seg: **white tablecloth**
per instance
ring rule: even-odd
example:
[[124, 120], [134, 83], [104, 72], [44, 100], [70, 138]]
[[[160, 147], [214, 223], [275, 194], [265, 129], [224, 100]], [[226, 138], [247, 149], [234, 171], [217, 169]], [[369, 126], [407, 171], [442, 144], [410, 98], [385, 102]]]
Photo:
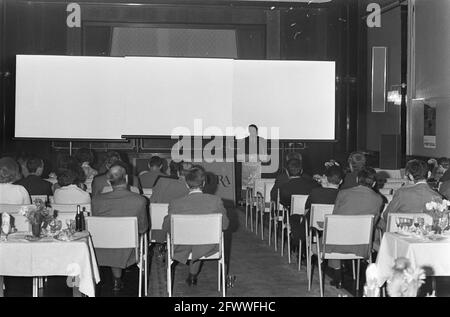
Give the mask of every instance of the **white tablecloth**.
[[412, 237], [403, 236], [395, 233], [384, 233], [376, 261], [378, 271], [380, 288], [384, 284], [391, 274], [395, 259], [402, 257], [409, 259], [413, 268], [424, 267], [429, 267], [433, 269], [433, 276], [450, 276], [450, 236], [446, 236], [446, 240], [434, 241]]
[[90, 237], [72, 241], [60, 241], [48, 238], [43, 241], [30, 242], [23, 239], [9, 239], [5, 242], [0, 242], [0, 276], [28, 276], [32, 277], [45, 276], [62, 276], [75, 275], [79, 272], [79, 289], [81, 293], [91, 297], [95, 297], [95, 286], [100, 280], [98, 268], [93, 246]]

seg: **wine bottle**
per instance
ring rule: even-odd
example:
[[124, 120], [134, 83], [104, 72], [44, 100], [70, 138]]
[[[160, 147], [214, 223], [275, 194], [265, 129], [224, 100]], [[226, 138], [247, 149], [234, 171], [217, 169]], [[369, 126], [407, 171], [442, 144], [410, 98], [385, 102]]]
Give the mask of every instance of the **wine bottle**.
[[83, 207], [83, 211], [81, 213], [81, 229], [82, 227], [81, 231], [82, 231], [86, 230], [85, 219], [85, 217], [86, 207]]
[[84, 230], [82, 228], [82, 216], [81, 209], [80, 205], [77, 205], [77, 210], [75, 220], [76, 228], [76, 232]]

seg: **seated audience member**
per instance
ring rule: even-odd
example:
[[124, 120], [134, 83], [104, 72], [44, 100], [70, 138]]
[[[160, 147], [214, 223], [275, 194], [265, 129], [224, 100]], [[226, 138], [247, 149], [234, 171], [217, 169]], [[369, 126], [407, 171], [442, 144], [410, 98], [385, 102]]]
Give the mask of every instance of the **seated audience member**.
[[[102, 193], [104, 188], [106, 187], [110, 187], [110, 185], [107, 180], [107, 172], [103, 173], [105, 174], [100, 174], [94, 177], [94, 178], [91, 185], [92, 189], [92, 197], [95, 197], [97, 195]], [[104, 165], [107, 171], [108, 171], [111, 166], [116, 162], [121, 160], [120, 156], [117, 152], [113, 151], [109, 151], [106, 155], [106, 159], [105, 160]]]
[[[95, 196], [92, 201], [92, 215], [99, 217], [137, 217], [138, 223], [138, 230], [141, 234], [147, 231], [149, 226], [147, 215], [146, 199], [138, 194], [128, 191], [127, 172], [125, 168], [117, 163], [111, 166], [106, 175], [107, 180], [111, 185], [114, 191]], [[136, 263], [135, 249], [106, 249], [96, 248], [97, 261], [99, 266], [104, 266], [111, 267], [113, 278], [113, 290], [118, 291], [123, 288], [122, 277], [122, 270]]]
[[[271, 195], [271, 199], [272, 201], [276, 201], [277, 200], [278, 190], [281, 186], [289, 181], [289, 174], [288, 169], [283, 167], [282, 172], [278, 174], [275, 180], [274, 186], [272, 187], [270, 195]], [[301, 161], [302, 161], [302, 156], [300, 153], [290, 152], [287, 156], [287, 165], [289, 165], [289, 161], [293, 159], [297, 159]]]
[[141, 188], [153, 188], [158, 177], [159, 176], [166, 176], [165, 174], [161, 172], [161, 169], [163, 165], [163, 160], [158, 156], [152, 156], [148, 164], [149, 170], [147, 171], [142, 172], [139, 176], [139, 180]]
[[[117, 161], [111, 166], [120, 166], [126, 170], [127, 172], [126, 178], [127, 180], [127, 188], [132, 192], [139, 194], [141, 193], [139, 189], [137, 187], [129, 185], [129, 172], [130, 168], [128, 164], [122, 161]], [[104, 187], [103, 188], [101, 194], [111, 192], [114, 190], [108, 181], [108, 185]]]
[[[218, 213], [222, 214], [222, 229], [227, 230], [229, 223], [222, 199], [217, 196], [203, 193], [202, 191], [205, 184], [205, 175], [203, 170], [199, 168], [191, 168], [185, 177], [190, 192], [187, 196], [173, 200], [169, 205], [168, 214], [165, 218], [163, 224], [163, 230], [170, 233], [170, 219], [171, 215], [181, 214], [186, 215], [192, 215], [213, 214]], [[189, 275], [185, 281], [189, 286], [197, 284], [197, 278], [201, 264], [200, 257], [212, 255], [218, 251], [218, 245], [202, 245], [198, 246], [180, 245], [174, 247], [174, 259], [178, 262], [186, 264], [189, 256], [192, 252], [192, 258], [189, 265]]]
[[171, 167], [171, 174], [176, 171], [177, 178], [167, 177], [159, 177], [153, 189], [152, 195], [150, 199], [151, 203], [169, 203], [174, 200], [185, 196], [189, 193], [189, 189], [187, 185], [185, 180], [185, 176], [192, 165], [184, 164], [184, 162], [177, 163], [173, 161], [170, 163]]
[[442, 183], [450, 180], [450, 170], [449, 172], [450, 164], [450, 159], [448, 158], [443, 157], [437, 160], [437, 165], [433, 173], [433, 178], [438, 182]]
[[422, 213], [425, 208], [425, 204], [436, 199], [442, 198], [440, 194], [431, 189], [426, 180], [428, 168], [426, 162], [418, 160], [412, 160], [407, 163], [405, 170], [405, 173], [409, 180], [414, 182], [414, 184], [404, 186], [397, 190], [394, 195], [392, 200], [387, 207], [383, 215], [383, 221], [380, 221], [380, 228], [384, 229], [387, 219], [389, 213]]
[[79, 174], [72, 170], [68, 169], [59, 172], [58, 177], [58, 184], [60, 187], [55, 190], [54, 195], [54, 204], [87, 204], [91, 203], [90, 195], [79, 186], [80, 182], [78, 178]]
[[24, 187], [20, 185], [12, 184], [20, 178], [20, 170], [19, 166], [15, 160], [10, 157], [5, 157], [0, 159], [0, 204], [30, 204], [31, 202], [30, 195]]
[[28, 171], [28, 175], [15, 183], [15, 184], [24, 186], [30, 195], [45, 195], [49, 196], [53, 195], [52, 187], [51, 183], [41, 178], [44, 168], [44, 164], [43, 160], [37, 157], [32, 157], [27, 160], [26, 165]]
[[319, 187], [320, 185], [309, 177], [303, 175], [302, 164], [301, 160], [295, 159], [291, 159], [288, 164], [288, 171], [290, 176], [288, 182], [283, 184], [280, 188], [280, 201], [282, 205], [286, 207], [290, 207], [292, 195], [310, 195], [311, 191], [315, 188]]
[[[56, 166], [56, 178], [59, 173], [66, 170], [72, 170], [76, 174], [77, 180], [77, 184], [81, 189], [86, 189], [85, 182], [86, 178], [85, 174], [78, 161], [78, 160], [66, 153], [63, 153], [58, 156]], [[53, 193], [61, 186], [56, 182], [53, 186]]]
[[[367, 167], [358, 172], [357, 177], [357, 186], [344, 190], [340, 190], [337, 196], [333, 213], [335, 215], [374, 215], [374, 226], [377, 222], [383, 206], [383, 198], [372, 189], [376, 184], [376, 173], [374, 169]], [[335, 270], [334, 279], [331, 284], [338, 288], [342, 288], [342, 277], [341, 260], [329, 260], [328, 265]]]
[[347, 189], [358, 186], [357, 177], [359, 171], [363, 170], [366, 164], [366, 158], [364, 154], [360, 152], [354, 152], [352, 153], [351, 153], [348, 159], [349, 169], [350, 172], [345, 175], [344, 180], [340, 188], [341, 190], [343, 189]]
[[[310, 209], [312, 204], [327, 204], [331, 205], [335, 204], [336, 198], [339, 191], [339, 187], [342, 182], [343, 177], [343, 173], [342, 169], [338, 166], [335, 165], [328, 168], [325, 173], [325, 179], [321, 182], [322, 187], [313, 188], [310, 195], [309, 195], [305, 205], [305, 210], [307, 210], [306, 217], [309, 223], [310, 215]], [[290, 221], [292, 232], [292, 244], [295, 248], [299, 240], [304, 240], [306, 236], [304, 223], [300, 221], [301, 216], [297, 215], [293, 215], [290, 217]]]
[[75, 154], [74, 156], [78, 161], [84, 173], [86, 179], [85, 181], [88, 191], [91, 191], [91, 186], [93, 179], [98, 173], [99, 172], [90, 166], [94, 163], [94, 154], [90, 149], [84, 148], [80, 148]]

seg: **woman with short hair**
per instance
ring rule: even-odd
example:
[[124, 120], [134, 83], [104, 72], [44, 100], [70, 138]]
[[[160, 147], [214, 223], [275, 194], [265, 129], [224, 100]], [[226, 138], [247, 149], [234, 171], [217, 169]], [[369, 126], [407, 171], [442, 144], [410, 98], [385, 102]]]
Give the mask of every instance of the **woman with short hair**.
[[15, 160], [10, 157], [5, 157], [0, 159], [0, 204], [30, 204], [31, 202], [30, 196], [26, 189], [23, 186], [12, 184], [16, 181], [20, 179], [20, 169], [18, 164]]

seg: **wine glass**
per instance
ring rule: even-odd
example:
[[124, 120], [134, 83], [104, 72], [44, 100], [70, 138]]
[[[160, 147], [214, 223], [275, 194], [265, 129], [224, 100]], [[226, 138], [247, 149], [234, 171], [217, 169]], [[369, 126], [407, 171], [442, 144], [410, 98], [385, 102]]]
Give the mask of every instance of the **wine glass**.
[[398, 230], [401, 230], [401, 224], [400, 217], [396, 217], [395, 219], [396, 225]]
[[449, 220], [447, 216], [442, 216], [444, 217], [440, 218], [439, 223], [439, 227], [441, 228], [441, 232], [443, 232], [447, 227], [449, 223]]

